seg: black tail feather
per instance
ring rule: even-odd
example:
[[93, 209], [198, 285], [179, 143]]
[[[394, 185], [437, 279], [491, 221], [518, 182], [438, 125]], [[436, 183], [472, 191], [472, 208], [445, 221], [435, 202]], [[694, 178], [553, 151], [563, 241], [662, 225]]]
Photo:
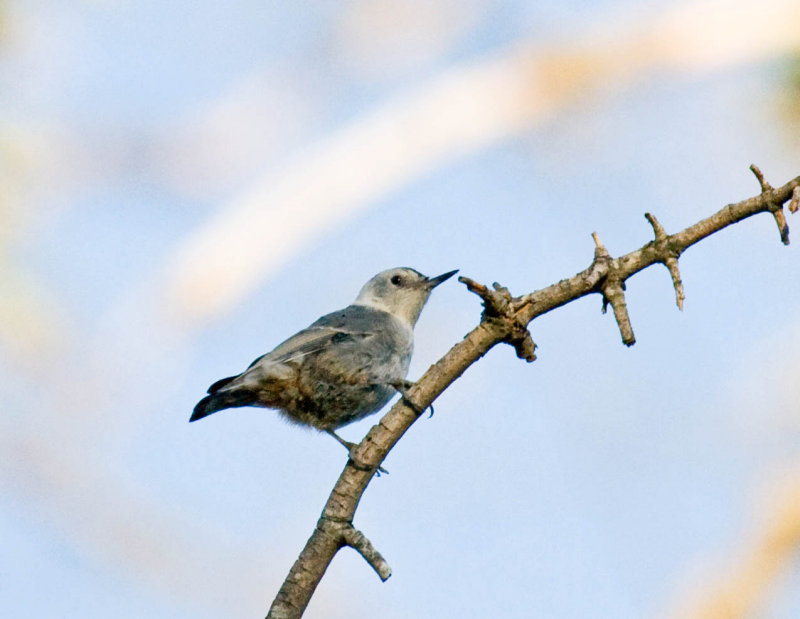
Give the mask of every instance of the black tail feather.
[[252, 404], [256, 401], [256, 397], [254, 393], [248, 390], [241, 389], [234, 391], [226, 391], [213, 393], [200, 400], [195, 407], [189, 421], [192, 422], [203, 418], [217, 411], [229, 408], [246, 406]]
[[238, 377], [238, 376], [233, 376], [221, 379], [215, 382], [208, 388], [207, 393], [211, 394], [219, 390], [223, 387], [227, 385]]

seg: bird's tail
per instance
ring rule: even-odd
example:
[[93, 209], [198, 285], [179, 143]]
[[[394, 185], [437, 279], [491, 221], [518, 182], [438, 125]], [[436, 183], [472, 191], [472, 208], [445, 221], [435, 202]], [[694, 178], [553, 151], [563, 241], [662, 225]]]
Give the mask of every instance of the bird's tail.
[[243, 388], [238, 389], [224, 390], [218, 391], [207, 396], [200, 400], [195, 407], [189, 421], [192, 422], [203, 418], [217, 411], [229, 408], [247, 406], [255, 402], [256, 398], [255, 394], [251, 391]]

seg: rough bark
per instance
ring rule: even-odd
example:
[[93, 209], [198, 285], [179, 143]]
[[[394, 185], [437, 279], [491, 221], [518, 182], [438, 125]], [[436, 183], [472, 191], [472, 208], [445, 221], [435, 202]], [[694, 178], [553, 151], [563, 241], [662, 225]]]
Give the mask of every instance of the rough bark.
[[611, 257], [595, 233], [595, 258], [587, 269], [547, 287], [521, 296], [512, 296], [508, 290], [496, 283], [490, 288], [465, 277], [458, 278], [468, 289], [482, 298], [484, 307], [480, 323], [426, 372], [420, 379], [369, 432], [354, 451], [330, 494], [316, 527], [280, 589], [267, 615], [267, 619], [295, 619], [301, 617], [313, 593], [333, 558], [341, 547], [350, 546], [357, 550], [384, 581], [392, 574], [389, 566], [364, 535], [353, 527], [353, 519], [360, 500], [368, 484], [390, 450], [419, 416], [417, 412], [430, 406], [437, 396], [497, 343], [508, 343], [514, 347], [518, 356], [530, 362], [535, 359], [535, 345], [528, 330], [529, 323], [537, 317], [586, 295], [595, 293], [602, 294], [604, 311], [610, 303], [619, 328], [623, 343], [629, 346], [636, 342], [625, 302], [625, 281], [634, 274], [656, 263], [664, 264], [671, 276], [678, 306], [682, 308], [684, 293], [677, 260], [687, 248], [728, 226], [759, 213], [771, 213], [777, 223], [781, 241], [788, 245], [788, 228], [782, 205], [789, 201], [789, 212], [796, 212], [800, 198], [800, 176], [777, 188], [770, 187], [757, 167], [750, 166], [761, 186], [762, 192], [755, 197], [726, 206], [709, 217], [672, 235], [668, 234], [652, 214], [645, 214], [654, 231], [654, 239], [636, 250], [616, 258]]

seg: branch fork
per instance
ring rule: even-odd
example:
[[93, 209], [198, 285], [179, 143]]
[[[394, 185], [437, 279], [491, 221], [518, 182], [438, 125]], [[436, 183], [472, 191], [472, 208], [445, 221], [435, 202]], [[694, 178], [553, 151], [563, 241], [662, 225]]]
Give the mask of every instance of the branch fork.
[[632, 346], [635, 342], [635, 338], [631, 324], [624, 293], [626, 289], [624, 276], [620, 272], [618, 261], [613, 259], [601, 241], [597, 233], [592, 233], [592, 237], [595, 243], [595, 253], [592, 267], [598, 267], [606, 274], [598, 281], [597, 289], [603, 296], [602, 312], [606, 314], [608, 305], [611, 305], [618, 325], [623, 343], [627, 346]]
[[[774, 218], [779, 230], [781, 241], [784, 245], [789, 245], [789, 230], [783, 209], [783, 204], [775, 199], [775, 190], [765, 178], [759, 167], [752, 163], [750, 169], [756, 177], [762, 189], [762, 195], [769, 208]], [[798, 189], [796, 186], [793, 190], [791, 201], [789, 207], [792, 213], [796, 212], [800, 199]]]
[[491, 289], [467, 277], [460, 276], [459, 281], [465, 285], [469, 291], [479, 296], [482, 300], [484, 308], [481, 319], [482, 324], [492, 324], [506, 332], [502, 340], [514, 348], [518, 358], [531, 362], [536, 359], [535, 351], [536, 345], [527, 327], [528, 321], [520, 315], [520, 311], [530, 305], [531, 301], [522, 297], [513, 297], [508, 289], [495, 281]]
[[679, 270], [678, 262], [681, 252], [670, 243], [670, 238], [663, 227], [654, 215], [650, 213], [645, 213], [645, 217], [651, 225], [654, 232], [655, 240], [653, 244], [656, 250], [661, 257], [661, 261], [667, 268], [670, 274], [675, 292], [676, 298], [676, 303], [679, 309], [683, 311], [683, 303], [685, 299], [684, 289]]

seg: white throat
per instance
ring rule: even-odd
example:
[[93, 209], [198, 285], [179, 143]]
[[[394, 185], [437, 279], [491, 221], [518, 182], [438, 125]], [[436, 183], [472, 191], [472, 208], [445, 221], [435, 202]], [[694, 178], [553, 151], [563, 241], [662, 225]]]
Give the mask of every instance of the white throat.
[[353, 304], [368, 307], [391, 314], [394, 317], [405, 327], [409, 328], [409, 331], [413, 331], [413, 325], [412, 325], [409, 317], [403, 312], [397, 312], [395, 308], [391, 307], [383, 301], [383, 300], [370, 295], [363, 295], [356, 299]]

